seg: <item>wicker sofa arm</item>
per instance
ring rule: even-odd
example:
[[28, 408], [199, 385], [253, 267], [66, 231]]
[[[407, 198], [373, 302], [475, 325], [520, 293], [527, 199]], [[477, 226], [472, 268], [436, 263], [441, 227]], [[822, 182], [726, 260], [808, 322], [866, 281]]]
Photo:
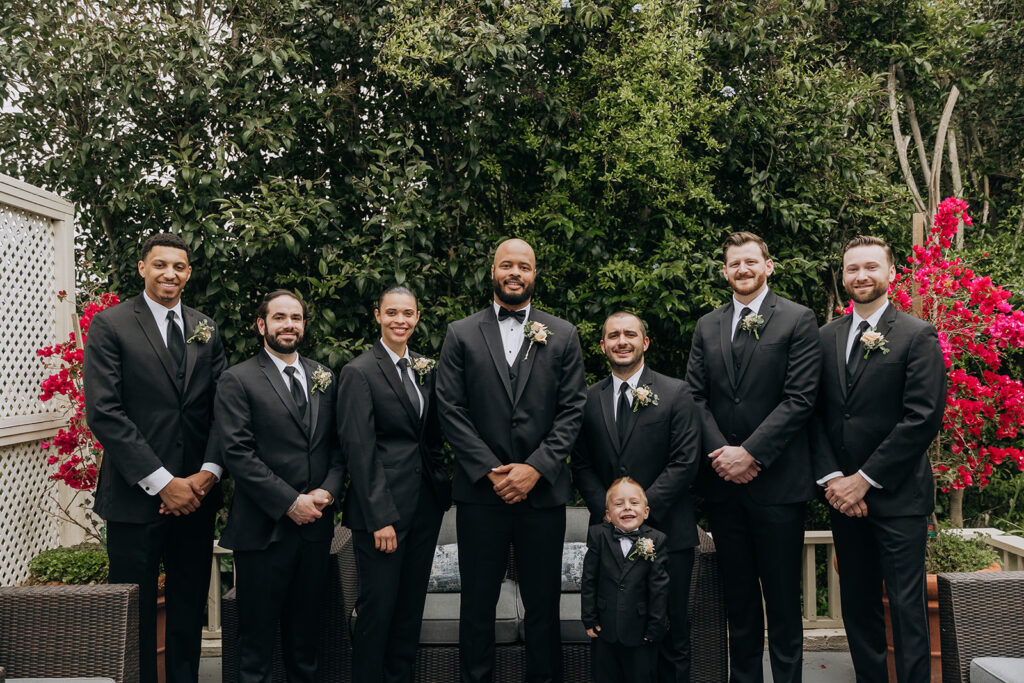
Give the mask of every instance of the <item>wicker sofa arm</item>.
[[9, 678], [47, 678], [108, 677], [119, 683], [137, 683], [139, 679], [139, 591], [136, 585], [114, 584], [110, 585], [0, 587], [0, 664]]
[[952, 573], [938, 574], [938, 590], [943, 682], [968, 683], [971, 660], [980, 657], [1024, 657], [1024, 571], [1010, 572]]

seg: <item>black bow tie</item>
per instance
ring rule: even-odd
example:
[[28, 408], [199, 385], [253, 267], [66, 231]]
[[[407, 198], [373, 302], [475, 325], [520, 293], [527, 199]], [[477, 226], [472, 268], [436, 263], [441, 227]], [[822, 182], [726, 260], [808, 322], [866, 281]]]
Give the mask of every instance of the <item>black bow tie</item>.
[[504, 307], [499, 307], [498, 312], [498, 320], [501, 321], [510, 318], [515, 318], [518, 323], [523, 324], [526, 318], [526, 310], [525, 308], [515, 311], [510, 310]]
[[635, 529], [631, 531], [624, 531], [616, 527], [613, 527], [613, 537], [617, 540], [622, 538], [626, 538], [631, 540], [635, 542], [635, 541], [639, 539], [639, 529]]

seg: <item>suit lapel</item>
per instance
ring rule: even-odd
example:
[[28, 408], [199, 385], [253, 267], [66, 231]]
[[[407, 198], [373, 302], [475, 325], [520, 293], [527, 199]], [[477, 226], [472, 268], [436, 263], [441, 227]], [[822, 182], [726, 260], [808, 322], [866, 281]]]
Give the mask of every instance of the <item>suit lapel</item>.
[[607, 531], [606, 535], [607, 541], [611, 550], [611, 554], [620, 570], [624, 570], [626, 563], [626, 559], [622, 552], [619, 540], [615, 538], [613, 529], [610, 525], [606, 530]]
[[[320, 366], [315, 362], [299, 355], [299, 359], [303, 366], [306, 377], [308, 388], [310, 416], [309, 433], [310, 437], [315, 434], [320, 404], [320, 395], [324, 392], [313, 391], [313, 376]], [[330, 391], [330, 387], [324, 389]]]
[[[258, 356], [260, 367], [284, 405], [298, 426], [305, 432], [307, 428], [303, 420], [299, 414], [297, 407], [291, 393], [284, 383], [284, 379], [278, 370], [276, 365], [270, 358], [265, 348]], [[306, 380], [311, 382], [311, 378], [308, 375]]]
[[401, 384], [397, 366], [391, 362], [391, 357], [383, 347], [379, 339], [374, 345], [374, 352], [379, 367], [386, 380], [405, 410], [413, 425], [417, 425], [419, 421], [419, 413], [412, 404], [404, 388]]
[[[651, 408], [649, 406], [646, 408], [637, 406], [636, 402], [638, 398], [634, 397], [633, 402], [634, 413], [629, 421], [627, 428], [625, 440], [619, 446], [620, 456], [629, 442], [641, 414], [643, 410]], [[650, 385], [651, 390], [656, 393], [656, 389], [653, 382], [653, 378], [650, 369], [645, 364], [637, 385], [638, 387], [646, 385]]]
[[749, 334], [754, 337], [754, 343], [748, 346], [736, 378], [736, 386], [738, 386], [744, 375], [759, 344], [760, 339], [764, 334], [768, 326], [775, 309], [777, 301], [777, 295], [769, 289], [763, 301], [758, 314], [763, 317], [764, 321], [756, 336], [751, 332], [742, 332], [745, 334]]
[[514, 403], [515, 398], [512, 391], [508, 370], [508, 365], [504, 357], [504, 349], [496, 317], [493, 312], [493, 308], [483, 310], [479, 327], [484, 340], [510, 403]]
[[[884, 336], [888, 334], [896, 320], [896, 308], [890, 303], [887, 307], [875, 329]], [[851, 379], [850, 386], [850, 391], [854, 388], [867, 367], [873, 360], [876, 356], [885, 355], [880, 351], [873, 351], [867, 354], [869, 356], [860, 363], [855, 374]], [[857, 351], [859, 353], [865, 353], [864, 349], [862, 345]]]
[[[600, 410], [606, 429], [609, 441], [612, 446], [611, 452], [615, 454], [617, 460], [617, 455], [620, 449], [614, 415], [614, 409], [612, 404], [615, 399], [613, 390], [614, 382], [611, 376], [603, 380], [604, 386], [598, 390], [598, 400], [600, 404]], [[618, 462], [614, 463], [617, 471]]]
[[[524, 337], [523, 343], [520, 348], [520, 354], [527, 354], [527, 359], [520, 362], [519, 375], [517, 381], [516, 393], [514, 399], [513, 404], [517, 404], [523, 394], [528, 383], [529, 377], [537, 356], [544, 344], [540, 344], [534, 343], [531, 348], [529, 340]], [[540, 322], [536, 316], [542, 313], [531, 307], [531, 318], [525, 321], [525, 325], [529, 325], [532, 322], [536, 321]]]
[[718, 323], [720, 328], [720, 347], [729, 382], [734, 390], [737, 384], [732, 355], [732, 334], [731, 325], [734, 308], [731, 299], [730, 302], [719, 309]]
[[[419, 422], [419, 431], [421, 434], [426, 425], [426, 417], [429, 411], [434, 378], [434, 372], [432, 371], [423, 376], [422, 384], [418, 382], [418, 388], [423, 401], [422, 418]], [[423, 356], [410, 350], [409, 355], [414, 360], [423, 357]]]
[[140, 294], [134, 301], [134, 310], [136, 319], [166, 372], [172, 384], [179, 391], [179, 387], [176, 377], [176, 372], [165, 342], [161, 337], [152, 313], [147, 304], [143, 299], [144, 294]]
[[852, 314], [841, 319], [835, 329], [836, 369], [838, 377], [838, 381], [844, 399], [846, 398], [848, 391], [846, 375], [846, 348], [850, 327], [852, 323]]
[[200, 341], [187, 342], [192, 336], [200, 318], [192, 309], [182, 306], [183, 319], [185, 327], [183, 331], [186, 342], [186, 351], [184, 387], [183, 392], [187, 391], [188, 386], [194, 370], [199, 352]]

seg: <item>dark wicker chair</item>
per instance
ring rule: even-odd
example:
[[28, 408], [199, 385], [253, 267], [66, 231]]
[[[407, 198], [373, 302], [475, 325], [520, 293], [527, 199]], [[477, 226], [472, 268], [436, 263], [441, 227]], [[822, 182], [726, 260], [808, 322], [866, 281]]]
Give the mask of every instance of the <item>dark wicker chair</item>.
[[0, 664], [7, 678], [54, 678], [99, 677], [111, 678], [117, 683], [138, 683], [139, 679], [139, 595], [137, 586], [125, 584], [106, 585], [11, 587], [0, 588]]
[[1008, 572], [950, 573], [938, 575], [938, 591], [942, 661], [942, 678], [945, 683], [968, 683], [971, 660], [981, 657], [1011, 657], [1024, 658], [1024, 571]]

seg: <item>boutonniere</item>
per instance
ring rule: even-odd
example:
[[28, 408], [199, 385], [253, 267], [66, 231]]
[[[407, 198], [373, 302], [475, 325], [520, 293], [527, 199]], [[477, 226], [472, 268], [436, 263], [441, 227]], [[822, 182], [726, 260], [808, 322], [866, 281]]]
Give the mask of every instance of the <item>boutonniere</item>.
[[887, 340], [883, 334], [877, 331], [875, 327], [871, 327], [862, 334], [860, 340], [865, 350], [864, 360], [867, 360], [871, 351], [877, 350], [881, 350], [883, 355], [889, 354], [890, 350], [887, 346]]
[[642, 559], [649, 561], [653, 561], [656, 557], [655, 546], [653, 539], [646, 537], [640, 537], [637, 540], [632, 551], [628, 556], [629, 560]]
[[331, 383], [332, 381], [332, 374], [325, 368], [320, 365], [312, 374], [312, 382], [311, 393], [324, 392]]
[[750, 313], [740, 321], [739, 326], [741, 330], [754, 334], [755, 339], [759, 339], [759, 330], [765, 323], [763, 316], [755, 313]]
[[215, 328], [209, 321], [204, 319], [199, 322], [194, 329], [193, 335], [186, 340], [187, 343], [197, 342], [201, 344], [205, 344], [210, 340]]
[[646, 407], [650, 405], [659, 405], [659, 396], [653, 391], [649, 385], [643, 385], [631, 390], [633, 401], [633, 412], [636, 413], [640, 407]]
[[552, 334], [544, 324], [534, 321], [527, 321], [524, 325], [524, 333], [530, 343], [523, 360], [527, 359], [530, 351], [535, 343], [539, 344], [546, 345], [548, 338]]
[[421, 356], [413, 360], [411, 368], [417, 373], [419, 382], [422, 386], [425, 376], [435, 369], [437, 361], [433, 359]]

